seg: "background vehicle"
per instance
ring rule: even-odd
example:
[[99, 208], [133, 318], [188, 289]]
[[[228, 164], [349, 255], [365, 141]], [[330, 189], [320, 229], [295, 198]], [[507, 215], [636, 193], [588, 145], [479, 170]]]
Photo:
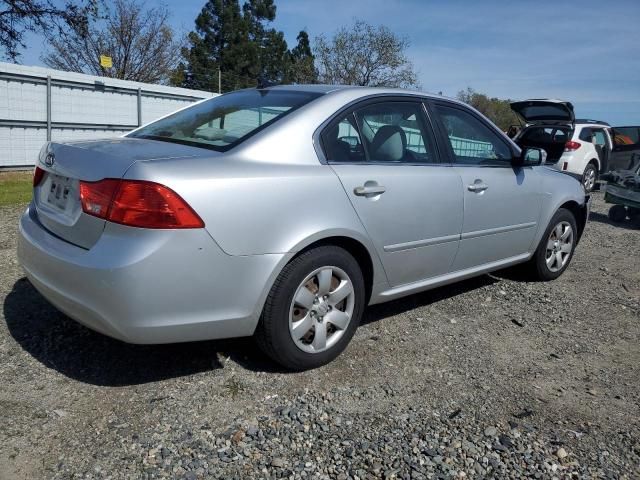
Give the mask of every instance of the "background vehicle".
[[543, 148], [547, 153], [547, 164], [572, 175], [581, 180], [586, 191], [590, 191], [594, 188], [600, 172], [607, 171], [609, 159], [614, 146], [606, 123], [592, 120], [575, 120], [573, 105], [569, 102], [549, 99], [533, 99], [511, 103], [512, 109], [527, 125], [514, 137], [514, 141], [523, 148], [532, 147]]
[[555, 279], [567, 268], [586, 222], [589, 204], [580, 183], [543, 165], [545, 156], [539, 148], [522, 151], [483, 116], [460, 102], [403, 90], [325, 86], [285, 86], [234, 92], [202, 102], [140, 128], [122, 139], [46, 145], [41, 154], [34, 177], [34, 201], [20, 221], [19, 258], [34, 286], [57, 307], [76, 320], [106, 334], [134, 343], [161, 343], [256, 335], [263, 350], [290, 369], [314, 368], [333, 359], [346, 347], [359, 323], [364, 307], [523, 262], [541, 280]]
[[622, 169], [613, 171], [603, 175], [602, 179], [606, 181], [604, 200], [608, 203], [614, 204], [609, 211], [609, 218], [615, 222], [623, 222], [627, 217], [632, 220], [637, 220], [640, 216], [640, 165], [636, 165], [631, 169]]
[[640, 163], [640, 126], [621, 126], [610, 129], [609, 133], [613, 139], [613, 150], [609, 164], [608, 171], [621, 170], [636, 170]]
[[525, 125], [513, 139], [521, 148], [534, 147], [543, 148], [547, 153], [547, 164], [572, 175], [579, 179], [587, 192], [593, 190], [600, 174], [617, 169], [628, 168], [640, 158], [639, 127], [612, 127], [606, 122], [587, 119], [575, 119], [573, 106], [570, 102], [548, 99], [533, 99], [517, 102], [512, 102], [511, 106], [515, 113], [521, 118]]

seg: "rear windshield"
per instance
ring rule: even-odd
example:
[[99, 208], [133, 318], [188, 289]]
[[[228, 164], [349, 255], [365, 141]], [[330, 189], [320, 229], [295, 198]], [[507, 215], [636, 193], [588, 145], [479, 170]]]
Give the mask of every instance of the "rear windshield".
[[131, 133], [129, 137], [150, 139], [190, 145], [220, 151], [226, 151], [285, 115], [318, 97], [318, 93], [308, 92], [254, 89], [239, 91], [216, 97], [180, 111], [154, 122]]

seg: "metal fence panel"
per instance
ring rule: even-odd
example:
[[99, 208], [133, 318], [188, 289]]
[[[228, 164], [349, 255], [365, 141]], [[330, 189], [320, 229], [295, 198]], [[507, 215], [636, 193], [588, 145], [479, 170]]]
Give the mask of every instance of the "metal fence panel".
[[68, 141], [119, 136], [143, 123], [147, 123], [196, 101], [218, 95], [209, 92], [120, 80], [36, 67], [30, 67], [0, 62], [0, 168], [33, 167], [41, 146], [49, 139], [53, 141]]

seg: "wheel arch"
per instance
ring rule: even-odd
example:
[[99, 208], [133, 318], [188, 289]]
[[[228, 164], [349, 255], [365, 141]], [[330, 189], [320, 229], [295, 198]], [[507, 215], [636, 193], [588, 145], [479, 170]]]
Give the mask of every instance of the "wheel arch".
[[588, 160], [585, 166], [585, 168], [590, 164], [594, 164], [594, 165], [596, 168], [596, 172], [599, 173], [600, 169], [600, 163], [599, 159], [595, 158], [590, 158], [592, 159]]
[[366, 292], [365, 305], [370, 301], [376, 274], [376, 267], [373, 260], [377, 260], [377, 254], [371, 252], [364, 243], [354, 237], [343, 235], [332, 235], [309, 241], [303, 246], [301, 246], [292, 259], [301, 254], [314, 248], [330, 245], [342, 248], [355, 258], [361, 268], [364, 279]]
[[351, 230], [337, 229], [317, 233], [300, 241], [292, 247], [273, 271], [265, 287], [258, 303], [259, 309], [254, 314], [254, 330], [257, 326], [267, 297], [278, 277], [287, 264], [302, 253], [311, 249], [325, 245], [334, 245], [343, 248], [352, 255], [361, 266], [365, 282], [366, 294], [365, 305], [368, 304], [376, 285], [388, 283], [382, 264], [374, 247], [367, 237]]
[[576, 244], [578, 244], [586, 225], [587, 217], [584, 206], [579, 205], [575, 200], [569, 200], [564, 203], [558, 207], [556, 211], [563, 208], [570, 211], [573, 215], [576, 221], [577, 228], [578, 228]]

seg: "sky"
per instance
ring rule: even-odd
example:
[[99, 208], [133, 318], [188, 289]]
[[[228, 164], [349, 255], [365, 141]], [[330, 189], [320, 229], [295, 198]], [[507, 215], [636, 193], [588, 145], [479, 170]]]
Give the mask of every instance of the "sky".
[[[329, 36], [338, 28], [359, 19], [374, 25], [385, 25], [410, 42], [407, 54], [418, 74], [421, 90], [453, 96], [459, 91], [468, 87], [491, 96], [514, 99], [539, 98], [558, 98], [573, 102], [577, 117], [604, 120], [614, 125], [640, 125], [640, 0], [593, 1], [537, 0], [276, 0], [277, 14], [272, 26], [283, 31], [290, 47], [295, 45], [298, 32], [305, 29], [312, 39], [321, 34]], [[173, 12], [172, 22], [177, 31], [189, 32], [206, 0], [168, 0], [163, 3]], [[42, 65], [40, 58], [46, 47], [37, 35], [29, 35], [27, 49], [20, 60], [24, 65]]]

